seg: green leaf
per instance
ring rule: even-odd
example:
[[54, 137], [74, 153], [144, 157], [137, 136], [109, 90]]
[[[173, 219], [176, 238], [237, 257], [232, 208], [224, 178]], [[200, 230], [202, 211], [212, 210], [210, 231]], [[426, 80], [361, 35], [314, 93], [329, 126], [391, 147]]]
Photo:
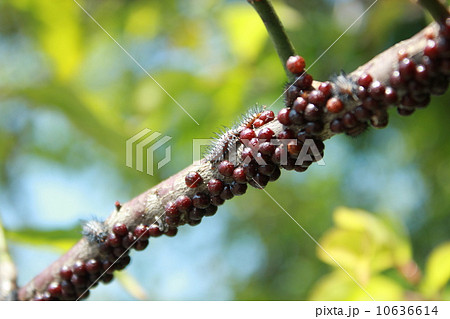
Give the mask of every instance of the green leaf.
[[267, 33], [262, 22], [258, 16], [247, 4], [241, 3], [226, 6], [223, 11], [222, 22], [226, 33], [229, 39], [229, 43], [233, 54], [237, 60], [246, 63], [254, 61], [262, 49], [266, 39], [268, 38]]
[[336, 226], [341, 227], [339, 228], [355, 231], [365, 232], [369, 232], [373, 239], [379, 242], [385, 241], [388, 236], [386, 228], [381, 221], [381, 220], [374, 215], [367, 212], [363, 210], [343, 207], [339, 207], [341, 208], [336, 209], [333, 216]]
[[[324, 300], [332, 301], [337, 300], [344, 301], [351, 300], [350, 297], [354, 288], [354, 283], [343, 276], [346, 274], [341, 271], [343, 270], [336, 270], [331, 273], [321, 278], [312, 289], [310, 295], [308, 299], [313, 301]], [[337, 286], [340, 289], [336, 289]]]
[[340, 267], [327, 255], [330, 254], [343, 267], [352, 274], [360, 281], [367, 282], [372, 275], [390, 267], [393, 265], [392, 257], [388, 250], [384, 247], [378, 246], [368, 234], [363, 232], [354, 232], [338, 229], [332, 229], [325, 234], [320, 240], [321, 244], [328, 254], [318, 248], [317, 253], [320, 259], [334, 267]]
[[[373, 275], [386, 269], [396, 266], [401, 266], [407, 263], [411, 260], [411, 249], [410, 244], [406, 236], [397, 230], [402, 227], [392, 228], [388, 221], [384, 220], [378, 216], [359, 209], [353, 209], [341, 207], [336, 210], [333, 215], [336, 225], [323, 236], [320, 241], [325, 250], [332, 256], [345, 268], [354, 273], [358, 280], [365, 282]], [[338, 267], [334, 261], [324, 252], [320, 249], [317, 249], [318, 255], [321, 260], [335, 267]]]
[[31, 228], [24, 228], [16, 230], [5, 230], [6, 238], [14, 242], [34, 246], [46, 246], [64, 252], [71, 248], [81, 237], [81, 230], [79, 225], [69, 229], [45, 230], [39, 230]]
[[80, 9], [76, 4], [70, 1], [59, 1], [43, 0], [38, 2], [34, 2], [30, 8], [40, 24], [34, 27], [38, 30], [37, 34], [40, 44], [45, 52], [51, 59], [54, 65], [55, 74], [59, 80], [66, 81], [72, 79], [78, 71], [83, 57], [83, 53], [82, 32], [80, 26]]
[[425, 296], [430, 297], [434, 297], [447, 283], [450, 279], [450, 242], [446, 242], [433, 250], [426, 264], [425, 275], [422, 283], [420, 289]]
[[404, 300], [404, 291], [402, 287], [393, 280], [385, 276], [376, 276], [370, 279], [370, 280], [367, 284], [363, 285], [364, 290], [347, 275], [342, 270], [338, 269], [322, 278], [312, 290], [309, 300], [351, 301], [358, 301], [371, 300], [368, 294], [376, 300]]
[[121, 271], [119, 272], [115, 272], [114, 275], [115, 277], [123, 288], [131, 295], [135, 298], [139, 300], [147, 300], [149, 299], [144, 289], [139, 283], [139, 281], [127, 272], [125, 271]]

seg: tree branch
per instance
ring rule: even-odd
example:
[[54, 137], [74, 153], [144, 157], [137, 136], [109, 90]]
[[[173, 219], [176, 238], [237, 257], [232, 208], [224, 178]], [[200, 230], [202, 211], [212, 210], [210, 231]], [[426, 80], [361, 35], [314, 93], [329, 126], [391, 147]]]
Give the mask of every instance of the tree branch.
[[253, 7], [257, 12], [261, 18], [265, 26], [274, 45], [281, 62], [288, 78], [288, 80], [292, 82], [294, 80], [294, 76], [287, 70], [286, 66], [286, 62], [289, 57], [295, 55], [295, 50], [292, 44], [287, 35], [283, 26], [270, 1], [266, 0], [247, 0]]
[[446, 21], [446, 20], [449, 16], [450, 15], [448, 9], [441, 1], [437, 0], [417, 0], [420, 5], [430, 12], [430, 13], [436, 21], [442, 23]]
[[[265, 186], [269, 180], [276, 180], [275, 172], [281, 168], [303, 171], [308, 167], [304, 164], [300, 166], [281, 165], [272, 159], [276, 152], [272, 152], [272, 157], [264, 155], [262, 149], [258, 156], [268, 161], [267, 165], [254, 164], [255, 174], [251, 173], [250, 164], [245, 164], [242, 157], [238, 158], [233, 175], [239, 169], [244, 170], [244, 184], [237, 183], [239, 176], [230, 177], [222, 163], [211, 162], [204, 159], [194, 163], [185, 169], [114, 210], [102, 226], [108, 235], [107, 239], [99, 235], [100, 240], [94, 240], [84, 237], [70, 250], [37, 276], [29, 283], [19, 290], [19, 300], [46, 299], [68, 300], [88, 296], [84, 293], [100, 276], [104, 282], [110, 281], [112, 270], [122, 270], [130, 260], [124, 247], [130, 247], [130, 239], [136, 243], [135, 249], [141, 250], [146, 242], [138, 239], [140, 225], [158, 225], [158, 232], [149, 234], [156, 237], [162, 233], [172, 236], [176, 233], [176, 227], [186, 224], [197, 225], [203, 216], [212, 216], [220, 203], [220, 199], [229, 199], [237, 194], [235, 188], [243, 190], [239, 195], [245, 193], [246, 181], [253, 186]], [[440, 25], [433, 23], [413, 37], [394, 46], [377, 56], [367, 63], [348, 75], [347, 79], [355, 83], [364, 74], [369, 74], [387, 88], [392, 83], [391, 76], [399, 69], [399, 56], [408, 57], [419, 64], [424, 55], [424, 50], [428, 44], [430, 38], [439, 38]], [[331, 112], [323, 105], [319, 108], [323, 114], [319, 120], [324, 129], [312, 137], [317, 143], [338, 134], [330, 128], [331, 123], [341, 120], [348, 114], [353, 114], [357, 108], [365, 105], [367, 99], [375, 93], [375, 88], [368, 89], [369, 97], [361, 98], [350, 92], [345, 100], [342, 92], [335, 90], [338, 86], [337, 82], [332, 84], [334, 89], [329, 99], [334, 98], [344, 99], [344, 109], [336, 114]], [[275, 137], [280, 138], [289, 134], [296, 137], [298, 133], [305, 133], [311, 123], [320, 123], [307, 121], [302, 124], [283, 124], [276, 118], [261, 126], [252, 125], [255, 121], [246, 123], [247, 128], [259, 138], [258, 143], [263, 142], [263, 135], [270, 129]], [[448, 74], [441, 74], [442, 68], [438, 69], [437, 73], [430, 79], [430, 85], [426, 87], [433, 92], [434, 86], [441, 87], [448, 82]], [[207, 185], [210, 180], [219, 180], [227, 186], [217, 195], [213, 189]], [[179, 199], [186, 195], [194, 204], [195, 208], [190, 208], [183, 211]], [[313, 87], [296, 92], [298, 98], [304, 98], [311, 101]], [[239, 131], [230, 131], [224, 137], [228, 144], [236, 140], [233, 136], [238, 135], [244, 131], [242, 127]], [[198, 186], [193, 188], [197, 181], [186, 182], [187, 174], [197, 172], [201, 179]], [[101, 271], [96, 268], [96, 272], [86, 272], [88, 262], [104, 264]], [[365, 110], [374, 118], [380, 112], [385, 112], [387, 104], [379, 108]], [[400, 87], [395, 91], [400, 98], [409, 94], [408, 87]], [[245, 146], [238, 139], [236, 143], [238, 154], [242, 154]], [[126, 235], [117, 229], [116, 224], [126, 225]], [[436, 59], [430, 67], [442, 64], [445, 59]], [[206, 195], [207, 204], [202, 203], [201, 194]], [[61, 270], [68, 266], [71, 276]], [[118, 262], [109, 269], [105, 264], [110, 266], [117, 258]], [[288, 110], [292, 110], [292, 102], [287, 102]], [[265, 174], [268, 168], [273, 169], [270, 174]], [[262, 119], [259, 113], [257, 120]], [[372, 125], [380, 125], [376, 121]], [[399, 106], [397, 101], [393, 106]], [[282, 145], [276, 148], [282, 150]], [[197, 195], [198, 202], [194, 200]]]

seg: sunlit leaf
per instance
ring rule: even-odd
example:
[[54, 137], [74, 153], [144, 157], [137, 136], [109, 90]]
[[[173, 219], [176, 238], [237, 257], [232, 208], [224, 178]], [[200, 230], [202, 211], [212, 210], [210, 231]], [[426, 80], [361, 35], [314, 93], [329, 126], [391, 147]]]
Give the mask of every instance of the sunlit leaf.
[[[365, 288], [366, 291], [376, 300], [384, 300], [389, 301], [400, 300], [404, 300], [404, 288], [398, 283], [394, 280], [385, 276], [379, 275], [371, 278], [371, 280]], [[360, 289], [355, 292], [355, 300], [364, 300], [367, 296], [365, 292]]]
[[355, 282], [346, 274], [342, 270], [338, 269], [322, 278], [312, 290], [309, 300], [319, 300], [342, 301], [358, 300], [362, 301], [372, 300], [371, 297], [377, 300], [403, 300], [403, 288], [393, 280], [384, 276], [378, 276], [374, 277], [366, 284], [361, 287]]
[[70, 248], [81, 238], [81, 230], [78, 225], [70, 229], [48, 230], [39, 230], [31, 228], [26, 228], [15, 230], [6, 230], [5, 233], [7, 239], [17, 243], [35, 246], [45, 246], [63, 252], [67, 251]]
[[425, 275], [421, 287], [421, 291], [427, 296], [431, 297], [435, 295], [440, 290], [445, 286], [450, 279], [450, 241], [439, 246], [433, 250], [427, 262], [425, 270]]
[[267, 33], [257, 14], [245, 3], [238, 3], [226, 7], [223, 12], [222, 19], [224, 26], [224, 30], [227, 34], [230, 41], [232, 52], [236, 59], [245, 63], [254, 60], [261, 50], [267, 38]]
[[59, 78], [63, 80], [69, 80], [77, 71], [82, 58], [82, 53], [81, 32], [79, 23], [80, 9], [73, 1], [64, 1], [42, 0], [34, 4], [34, 11], [40, 20], [42, 29], [39, 34], [43, 49], [45, 50], [52, 59], [55, 65], [55, 71]]
[[131, 275], [126, 271], [122, 271], [118, 272], [114, 273], [115, 278], [119, 281], [120, 285], [131, 295], [135, 298], [139, 300], [147, 300], [149, 299], [147, 294], [146, 293], [144, 288], [140, 285], [138, 280]]
[[389, 235], [388, 240], [385, 244], [391, 252], [395, 265], [401, 267], [408, 264], [412, 262], [413, 256], [412, 247], [411, 242], [409, 237], [403, 229], [402, 225], [398, 223], [390, 223], [389, 220], [383, 220], [388, 230]]
[[[359, 209], [353, 209], [341, 207], [336, 210], [333, 215], [336, 225], [323, 236], [320, 241], [325, 250], [347, 269], [351, 270], [360, 280], [367, 281], [373, 274], [397, 265], [401, 266], [409, 262], [411, 258], [410, 245], [405, 236], [391, 228], [389, 224], [378, 216]], [[318, 248], [318, 256], [325, 262], [333, 266], [337, 267], [336, 263], [324, 252]]]
[[[353, 287], [354, 283], [350, 280], [345, 277], [345, 273], [339, 270], [337, 270], [321, 278], [313, 288], [310, 295], [308, 299], [311, 300], [327, 300], [331, 301], [335, 300], [339, 300], [343, 301], [348, 300], [352, 300], [350, 296], [352, 295]], [[340, 289], [336, 289], [337, 286]]]
[[381, 220], [374, 215], [367, 212], [363, 210], [351, 208], [341, 207], [336, 209], [333, 215], [333, 218], [336, 225], [341, 228], [356, 231], [365, 232], [369, 232], [374, 240], [380, 242], [385, 241], [388, 237], [386, 227], [382, 224]]
[[393, 265], [392, 258], [388, 250], [384, 249], [374, 243], [370, 236], [363, 232], [353, 232], [337, 229], [333, 229], [328, 232], [321, 238], [320, 242], [327, 253], [318, 248], [317, 251], [319, 258], [323, 261], [335, 267], [340, 267], [327, 255], [330, 254], [340, 264], [360, 280], [366, 282], [368, 281], [372, 274], [388, 268]]
[[379, 246], [383, 246], [389, 249], [395, 260], [396, 264], [403, 265], [411, 260], [411, 246], [407, 237], [402, 230], [402, 225], [397, 224], [393, 225], [391, 221], [383, 219], [381, 216], [369, 213], [363, 210], [351, 208], [341, 207], [336, 210], [333, 215], [336, 225], [343, 229], [346, 229], [370, 234], [371, 239]]

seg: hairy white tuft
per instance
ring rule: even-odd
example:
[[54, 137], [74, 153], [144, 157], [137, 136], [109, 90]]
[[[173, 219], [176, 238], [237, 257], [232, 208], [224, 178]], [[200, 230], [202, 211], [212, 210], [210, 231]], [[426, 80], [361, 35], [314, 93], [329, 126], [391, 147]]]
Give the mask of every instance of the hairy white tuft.
[[215, 164], [225, 159], [235, 162], [237, 154], [236, 153], [239, 140], [239, 135], [242, 130], [246, 128], [252, 128], [254, 122], [266, 108], [263, 106], [255, 105], [248, 110], [241, 118], [238, 122], [235, 123], [231, 129], [224, 127], [217, 135], [214, 139], [214, 141], [208, 148], [204, 156], [206, 160], [214, 164]]
[[239, 139], [239, 132], [235, 129], [225, 129], [216, 134], [216, 138], [214, 138], [214, 142], [209, 146], [205, 155], [205, 159], [210, 162], [215, 163], [219, 162], [225, 159], [228, 154], [236, 150], [236, 146]]
[[332, 82], [333, 86], [333, 94], [343, 101], [345, 102], [351, 100], [351, 99], [356, 101], [358, 99], [357, 95], [358, 85], [351, 77], [347, 76], [346, 72], [341, 71], [341, 73], [332, 77], [330, 81]]
[[82, 224], [82, 235], [86, 237], [89, 242], [94, 243], [101, 243], [105, 241], [107, 237], [108, 233], [108, 232], [104, 223], [100, 221], [94, 219], [94, 220], [87, 221], [83, 221]]

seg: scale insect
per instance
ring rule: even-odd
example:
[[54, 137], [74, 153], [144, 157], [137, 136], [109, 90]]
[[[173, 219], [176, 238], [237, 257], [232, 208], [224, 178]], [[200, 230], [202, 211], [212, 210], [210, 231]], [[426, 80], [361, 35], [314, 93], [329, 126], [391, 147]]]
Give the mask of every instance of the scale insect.
[[240, 120], [233, 126], [235, 129], [239, 129], [241, 130], [245, 128], [253, 128], [253, 125], [258, 118], [260, 117], [262, 113], [265, 109], [265, 106], [256, 105], [252, 107], [243, 115], [242, 115]]
[[108, 233], [106, 226], [103, 222], [94, 219], [94, 220], [87, 221], [83, 221], [82, 224], [82, 235], [87, 238], [87, 240], [91, 243], [101, 243], [105, 241], [107, 237]]
[[246, 128], [253, 128], [253, 125], [260, 115], [264, 111], [265, 107], [257, 105], [249, 109], [249, 110], [238, 122], [234, 124], [232, 128], [225, 128], [219, 132], [213, 142], [208, 148], [205, 154], [204, 158], [215, 165], [225, 159], [235, 162], [232, 158], [236, 156], [239, 140], [239, 135], [242, 130]]

